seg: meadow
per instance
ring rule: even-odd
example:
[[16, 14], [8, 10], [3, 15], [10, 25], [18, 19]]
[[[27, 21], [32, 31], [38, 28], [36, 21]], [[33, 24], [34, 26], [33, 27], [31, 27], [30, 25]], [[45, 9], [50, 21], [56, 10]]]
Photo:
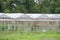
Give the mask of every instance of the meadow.
[[13, 31], [3, 31], [5, 32], [0, 32], [0, 40], [60, 40], [60, 32], [25, 32]]

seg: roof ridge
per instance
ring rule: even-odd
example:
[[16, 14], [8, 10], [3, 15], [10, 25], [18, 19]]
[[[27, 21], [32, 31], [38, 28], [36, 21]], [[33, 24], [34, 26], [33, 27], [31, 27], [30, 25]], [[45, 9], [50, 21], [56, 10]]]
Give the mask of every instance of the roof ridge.
[[37, 17], [38, 18], [48, 18], [50, 17], [45, 14], [43, 14]]
[[24, 14], [18, 17], [16, 18], [33, 18], [25, 14]]
[[0, 16], [2, 19], [3, 17], [6, 18], [13, 18], [8, 16], [9, 15], [3, 14], [1, 15]]

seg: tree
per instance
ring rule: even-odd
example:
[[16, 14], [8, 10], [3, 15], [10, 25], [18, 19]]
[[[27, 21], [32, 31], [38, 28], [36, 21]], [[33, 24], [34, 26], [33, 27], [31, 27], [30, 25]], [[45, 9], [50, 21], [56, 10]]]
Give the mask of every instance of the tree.
[[28, 12], [29, 13], [33, 12], [31, 11], [33, 10], [31, 10], [34, 5], [34, 0], [26, 0], [25, 5]]
[[55, 11], [56, 13], [60, 13], [60, 0], [56, 0], [56, 7]]
[[5, 12], [3, 13], [10, 13], [10, 11], [11, 10], [7, 9], [2, 10]]
[[48, 13], [49, 11], [48, 12], [49, 5], [49, 1], [47, 0], [43, 0], [41, 3], [41, 7], [42, 5], [41, 9], [42, 7], [41, 13]]
[[0, 3], [0, 12], [4, 12], [8, 13], [6, 12], [15, 13], [60, 13], [60, 0], [39, 0], [36, 2], [33, 1], [35, 0], [1, 0]]
[[40, 13], [40, 6], [36, 4], [35, 5], [31, 7], [31, 12], [34, 13]]
[[1, 2], [0, 3], [0, 12], [3, 12], [3, 10]]
[[55, 13], [55, 1], [53, 0], [50, 2], [50, 9], [49, 7], [50, 11], [49, 9], [50, 13]]

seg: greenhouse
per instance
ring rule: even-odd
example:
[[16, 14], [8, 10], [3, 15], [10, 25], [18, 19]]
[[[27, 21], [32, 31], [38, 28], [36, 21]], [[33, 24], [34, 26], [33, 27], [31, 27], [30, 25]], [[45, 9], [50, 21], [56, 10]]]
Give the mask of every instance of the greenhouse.
[[[0, 31], [37, 31], [37, 32], [40, 32], [40, 31], [50, 31], [53, 30], [53, 31], [56, 31], [60, 29], [60, 15], [57, 14], [57, 16], [54, 14], [52, 16], [48, 16], [47, 14], [38, 14], [39, 16], [35, 17], [37, 14], [31, 14], [31, 15], [23, 14], [21, 15], [21, 14], [18, 14], [18, 15], [16, 14], [18, 17], [16, 17], [14, 16], [14, 17], [11, 17], [12, 16], [12, 14], [2, 14], [0, 15]], [[33, 15], [35, 15], [34, 17]], [[10, 16], [9, 16], [10, 15]], [[14, 18], [15, 17], [15, 18]]]

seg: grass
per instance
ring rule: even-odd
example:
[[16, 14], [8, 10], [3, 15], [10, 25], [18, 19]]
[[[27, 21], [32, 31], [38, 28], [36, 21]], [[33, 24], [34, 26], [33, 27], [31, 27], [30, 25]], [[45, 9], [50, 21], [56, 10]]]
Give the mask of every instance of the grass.
[[5, 32], [7, 31], [3, 32], [0, 32], [0, 40], [60, 40], [60, 33], [54, 32], [43, 32], [45, 33], [41, 32], [20, 32], [16, 31], [18, 32], [14, 31]]

